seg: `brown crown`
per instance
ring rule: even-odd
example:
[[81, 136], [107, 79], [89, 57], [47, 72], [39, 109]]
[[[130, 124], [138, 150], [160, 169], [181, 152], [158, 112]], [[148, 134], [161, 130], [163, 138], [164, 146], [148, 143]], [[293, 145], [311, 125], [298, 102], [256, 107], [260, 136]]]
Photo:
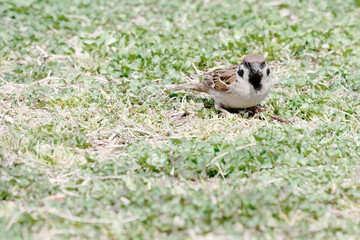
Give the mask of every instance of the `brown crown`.
[[251, 63], [256, 62], [260, 63], [264, 61], [265, 61], [265, 59], [262, 55], [258, 54], [248, 54], [250, 55], [246, 55], [243, 59], [243, 64], [244, 62]]

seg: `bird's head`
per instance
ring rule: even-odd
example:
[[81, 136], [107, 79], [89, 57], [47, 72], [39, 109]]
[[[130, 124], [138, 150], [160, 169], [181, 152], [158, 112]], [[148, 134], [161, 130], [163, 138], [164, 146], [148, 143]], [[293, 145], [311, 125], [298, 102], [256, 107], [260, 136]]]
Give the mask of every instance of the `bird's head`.
[[270, 77], [270, 69], [263, 56], [258, 54], [249, 54], [244, 57], [242, 62], [239, 66], [237, 70], [237, 75], [241, 78], [250, 82], [256, 90], [260, 90], [262, 86], [261, 84], [262, 80], [266, 79]]

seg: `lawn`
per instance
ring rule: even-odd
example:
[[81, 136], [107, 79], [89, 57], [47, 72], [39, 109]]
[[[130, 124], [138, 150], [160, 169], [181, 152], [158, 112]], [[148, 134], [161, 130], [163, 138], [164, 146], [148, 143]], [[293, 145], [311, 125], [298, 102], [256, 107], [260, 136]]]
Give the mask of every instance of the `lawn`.
[[[360, 234], [360, 19], [360, 0], [298, 1], [204, 0], [186, 1], [146, 0], [1, 0], [0, 8], [0, 238], [9, 239], [357, 239]], [[243, 113], [224, 116], [214, 109], [214, 103], [208, 95], [185, 91], [168, 91], [160, 85], [189, 83], [196, 72], [240, 63], [243, 56], [250, 53], [264, 54], [271, 68], [275, 84], [268, 98], [260, 105], [268, 110], [253, 116]], [[271, 115], [292, 121], [285, 123], [274, 120]]]

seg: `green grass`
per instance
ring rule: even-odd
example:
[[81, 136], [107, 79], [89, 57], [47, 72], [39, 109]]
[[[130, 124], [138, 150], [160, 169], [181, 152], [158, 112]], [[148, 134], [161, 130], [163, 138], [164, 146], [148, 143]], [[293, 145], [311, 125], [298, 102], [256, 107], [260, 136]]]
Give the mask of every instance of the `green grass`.
[[[119, 1], [83, 0], [1, 0], [0, 8], [0, 238], [9, 239], [311, 239], [357, 239], [360, 233], [360, 132], [359, 128], [360, 96], [360, 2], [347, 0], [259, 1], [220, 0], [208, 1], [126, 0]], [[245, 54], [260, 53], [267, 57], [275, 83], [272, 93], [262, 104], [270, 112], [248, 117], [244, 115], [221, 116], [214, 108], [209, 96], [185, 91], [168, 92], [158, 85], [186, 83], [196, 73], [192, 65], [201, 70], [239, 63]], [[280, 123], [270, 118], [269, 114], [292, 120], [293, 124]]]

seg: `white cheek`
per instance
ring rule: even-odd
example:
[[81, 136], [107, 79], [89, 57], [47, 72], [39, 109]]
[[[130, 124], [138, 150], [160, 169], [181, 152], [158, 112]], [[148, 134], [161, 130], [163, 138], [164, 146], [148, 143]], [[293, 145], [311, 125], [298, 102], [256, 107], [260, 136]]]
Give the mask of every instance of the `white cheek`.
[[264, 78], [270, 78], [271, 73], [270, 71], [269, 76], [267, 72], [269, 68], [270, 67], [265, 67], [262, 72], [264, 74], [262, 75], [266, 77]]
[[244, 72], [242, 79], [246, 81], [250, 80], [249, 79], [249, 76], [250, 70], [246, 68], [241, 68], [245, 71]]
[[267, 68], [264, 68], [262, 71], [263, 76], [267, 76], [265, 77], [269, 76], [267, 74]]

